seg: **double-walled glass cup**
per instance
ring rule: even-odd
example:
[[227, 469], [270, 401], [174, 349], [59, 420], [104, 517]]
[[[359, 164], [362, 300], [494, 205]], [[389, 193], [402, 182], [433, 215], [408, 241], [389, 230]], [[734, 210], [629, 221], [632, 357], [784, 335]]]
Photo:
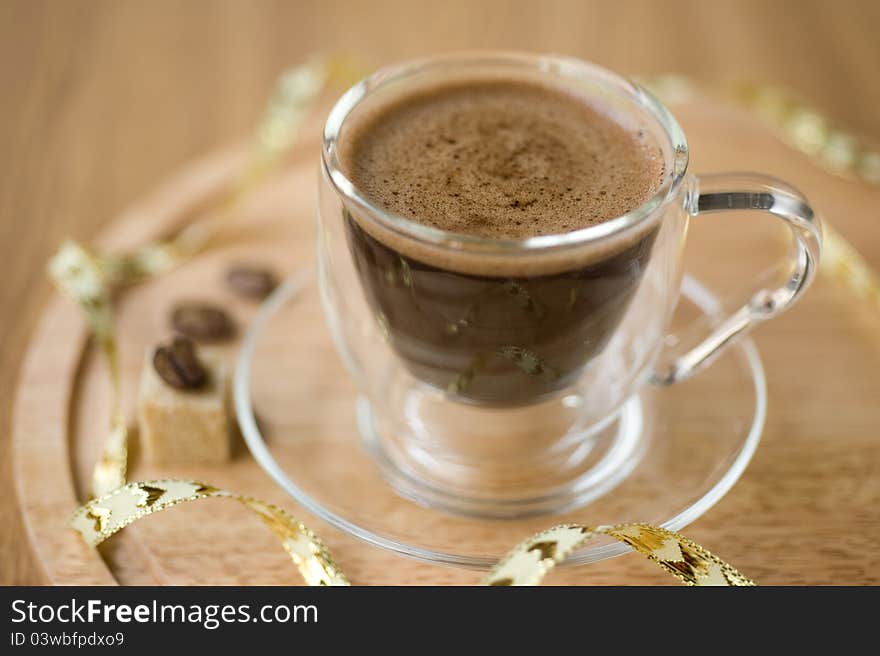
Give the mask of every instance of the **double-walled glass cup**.
[[[593, 440], [617, 421], [623, 404], [647, 384], [674, 384], [696, 373], [742, 334], [791, 305], [809, 285], [819, 260], [820, 226], [807, 201], [787, 184], [760, 175], [732, 174], [698, 177], [688, 172], [688, 145], [675, 119], [653, 96], [634, 84], [592, 64], [565, 57], [492, 53], [444, 56], [383, 69], [349, 89], [331, 111], [324, 130], [318, 213], [319, 278], [323, 303], [334, 339], [362, 394], [358, 415], [361, 433], [387, 480], [403, 495], [429, 506], [477, 516], [510, 517], [569, 509], [592, 494], [591, 485], [602, 483], [587, 457]], [[361, 117], [398, 96], [443, 83], [500, 79], [551, 84], [609, 108], [623, 121], [648, 131], [661, 149], [665, 167], [662, 183], [652, 198], [626, 214], [580, 230], [519, 240], [492, 239], [444, 231], [384, 210], [361, 192], [346, 173], [342, 162], [350, 127]], [[715, 324], [698, 339], [664, 340], [680, 291], [683, 248], [690, 218], [724, 210], [760, 210], [788, 224], [796, 244], [782, 286], [757, 290], [739, 310]]]

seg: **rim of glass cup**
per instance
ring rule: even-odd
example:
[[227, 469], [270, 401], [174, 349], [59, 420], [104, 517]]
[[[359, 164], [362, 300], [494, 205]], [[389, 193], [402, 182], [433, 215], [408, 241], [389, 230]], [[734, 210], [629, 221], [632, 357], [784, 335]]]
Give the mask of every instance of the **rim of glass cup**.
[[[688, 172], [689, 150], [685, 136], [678, 122], [664, 105], [648, 91], [634, 82], [598, 65], [574, 57], [498, 51], [477, 51], [432, 56], [382, 68], [355, 84], [340, 97], [329, 113], [323, 130], [322, 161], [323, 170], [338, 193], [392, 232], [438, 247], [446, 247], [461, 251], [509, 254], [570, 248], [614, 237], [645, 220], [674, 195]], [[664, 132], [669, 144], [669, 152], [663, 182], [653, 196], [631, 211], [598, 224], [569, 232], [518, 239], [495, 239], [444, 230], [419, 223], [404, 216], [383, 209], [371, 202], [343, 172], [338, 157], [337, 148], [338, 138], [347, 117], [363, 100], [386, 85], [420, 73], [455, 65], [460, 66], [492, 65], [509, 66], [512, 71], [527, 70], [547, 73], [574, 80], [595, 80], [633, 101], [656, 120]]]

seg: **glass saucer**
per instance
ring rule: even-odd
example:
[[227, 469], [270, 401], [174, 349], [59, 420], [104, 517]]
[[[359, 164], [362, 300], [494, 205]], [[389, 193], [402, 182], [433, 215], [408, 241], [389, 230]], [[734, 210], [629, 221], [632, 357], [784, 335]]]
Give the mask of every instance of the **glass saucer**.
[[[626, 444], [625, 468], [617, 468], [576, 508], [560, 513], [509, 519], [479, 519], [421, 505], [398, 493], [383, 476], [382, 463], [361, 434], [366, 410], [325, 326], [318, 285], [311, 273], [300, 273], [285, 281], [262, 306], [243, 340], [234, 382], [235, 409], [244, 438], [258, 463], [293, 499], [317, 517], [362, 540], [413, 558], [465, 567], [488, 568], [526, 536], [564, 522], [592, 525], [640, 521], [678, 530], [694, 521], [723, 497], [744, 471], [760, 440], [766, 409], [766, 386], [761, 360], [752, 341], [744, 338], [695, 379], [667, 387], [647, 387], [622, 408], [619, 433], [632, 435], [633, 421], [637, 422], [637, 444]], [[685, 276], [672, 330], [710, 319], [721, 310], [718, 299], [692, 276]], [[617, 542], [595, 540], [568, 558], [567, 564], [590, 563], [629, 551]], [[612, 444], [606, 459], [610, 462], [621, 453]]]

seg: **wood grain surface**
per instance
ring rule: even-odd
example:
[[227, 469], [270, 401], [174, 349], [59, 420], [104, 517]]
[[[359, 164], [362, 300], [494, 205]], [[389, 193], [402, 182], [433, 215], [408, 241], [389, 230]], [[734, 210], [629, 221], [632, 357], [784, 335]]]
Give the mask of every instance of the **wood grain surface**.
[[[49, 290], [43, 276], [45, 259], [65, 236], [88, 239], [122, 209], [191, 158], [248, 132], [278, 71], [316, 50], [348, 51], [372, 66], [431, 52], [478, 47], [555, 51], [585, 57], [628, 74], [682, 72], [701, 80], [756, 79], [782, 83], [795, 89], [858, 132], [880, 138], [876, 109], [880, 101], [878, 26], [880, 6], [872, 2], [647, 2], [324, 3], [209, 2], [3, 2], [0, 6], [0, 80], [4, 84], [0, 120], [4, 159], [0, 179], [0, 256], [5, 284], [0, 287], [0, 531], [0, 583], [39, 583], [43, 576], [27, 546], [14, 501], [8, 439], [13, 389], [22, 355]], [[781, 583], [878, 583], [880, 527], [880, 450], [876, 437], [880, 391], [877, 374], [880, 321], [872, 312], [852, 306], [836, 287], [820, 281], [802, 306], [755, 336], [768, 370], [771, 409], [765, 439], [751, 468], [730, 495], [686, 532], [761, 581]], [[752, 155], [761, 169], [790, 179], [802, 187], [875, 266], [880, 266], [875, 210], [880, 193], [858, 183], [836, 180], [780, 147]], [[658, 583], [665, 579], [636, 558], [626, 556], [604, 569], [554, 575], [553, 582]], [[464, 574], [403, 561], [399, 580], [414, 583], [467, 582]], [[347, 551], [349, 568], [363, 568], [372, 556], [366, 549]]]

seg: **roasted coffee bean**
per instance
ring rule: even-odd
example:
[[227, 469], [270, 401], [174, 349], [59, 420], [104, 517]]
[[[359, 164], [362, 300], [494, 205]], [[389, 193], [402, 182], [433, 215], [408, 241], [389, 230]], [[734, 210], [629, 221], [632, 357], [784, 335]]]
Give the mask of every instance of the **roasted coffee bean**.
[[277, 279], [274, 272], [264, 267], [241, 265], [230, 268], [226, 275], [226, 282], [233, 291], [243, 297], [262, 299], [268, 296], [277, 286]]
[[156, 349], [153, 359], [153, 365], [158, 375], [169, 385], [178, 389], [197, 389], [203, 386], [207, 379], [207, 373], [197, 356], [194, 344], [191, 340], [183, 337], [176, 337], [169, 346], [161, 346]]
[[216, 306], [204, 303], [183, 303], [176, 306], [173, 310], [171, 320], [174, 330], [186, 336], [197, 340], [208, 341], [215, 341], [227, 339], [233, 336], [235, 331], [233, 322], [224, 310]]

